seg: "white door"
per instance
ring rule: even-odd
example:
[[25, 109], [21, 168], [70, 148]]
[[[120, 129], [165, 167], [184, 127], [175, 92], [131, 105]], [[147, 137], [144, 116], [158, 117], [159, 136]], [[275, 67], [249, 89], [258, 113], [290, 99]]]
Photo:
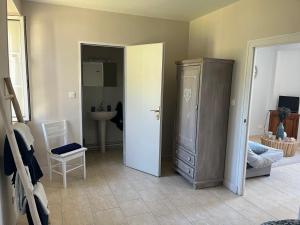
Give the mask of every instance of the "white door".
[[150, 44], [126, 47], [125, 54], [125, 154], [125, 165], [132, 168], [151, 174], [155, 176], [160, 176], [161, 154], [161, 133], [162, 99], [163, 62], [164, 58], [164, 48], [163, 43], [158, 43], [156, 44]]

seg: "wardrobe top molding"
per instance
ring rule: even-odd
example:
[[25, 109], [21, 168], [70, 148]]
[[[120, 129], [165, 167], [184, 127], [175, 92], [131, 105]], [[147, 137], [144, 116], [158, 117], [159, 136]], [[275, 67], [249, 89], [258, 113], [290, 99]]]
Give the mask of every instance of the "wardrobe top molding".
[[216, 61], [224, 63], [233, 64], [234, 64], [234, 60], [220, 59], [204, 57], [200, 57], [202, 58], [192, 59], [191, 59], [176, 61], [175, 64], [179, 66], [184, 66], [197, 65], [201, 64], [205, 61], [206, 62], [216, 62]]

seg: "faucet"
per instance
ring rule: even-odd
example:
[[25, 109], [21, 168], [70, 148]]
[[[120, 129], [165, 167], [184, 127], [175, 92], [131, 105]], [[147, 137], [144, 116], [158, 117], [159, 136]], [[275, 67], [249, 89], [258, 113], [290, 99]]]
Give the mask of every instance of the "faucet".
[[104, 102], [102, 100], [98, 108], [96, 109], [101, 112], [102, 111], [104, 111]]

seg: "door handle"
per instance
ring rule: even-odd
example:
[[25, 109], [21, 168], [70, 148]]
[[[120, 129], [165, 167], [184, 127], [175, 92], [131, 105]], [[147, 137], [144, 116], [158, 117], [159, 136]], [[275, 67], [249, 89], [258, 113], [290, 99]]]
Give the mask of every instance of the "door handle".
[[158, 113], [161, 111], [158, 109], [153, 109], [149, 111], [155, 112]]
[[151, 109], [150, 111], [157, 113], [161, 112], [160, 111], [160, 107], [155, 108], [157, 109]]
[[157, 107], [157, 109], [152, 109], [149, 111], [156, 113], [156, 119], [159, 120], [160, 118], [160, 107]]

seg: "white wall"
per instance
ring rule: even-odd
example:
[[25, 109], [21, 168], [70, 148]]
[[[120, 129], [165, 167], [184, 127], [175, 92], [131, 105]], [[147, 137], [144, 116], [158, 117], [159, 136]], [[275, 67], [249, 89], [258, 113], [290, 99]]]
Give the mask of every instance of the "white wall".
[[283, 50], [279, 50], [278, 52], [275, 77], [276, 76], [274, 88], [273, 97], [271, 104], [276, 107], [279, 95], [291, 96], [295, 96], [300, 97], [300, 48], [294, 48], [296, 49]]
[[[288, 96], [293, 96], [300, 97], [300, 48], [294, 48], [296, 49], [283, 50], [279, 50], [278, 52], [276, 70], [275, 76], [276, 76], [274, 89], [272, 101], [271, 103], [273, 107], [277, 107], [278, 97], [279, 95]], [[300, 126], [299, 124], [298, 133], [298, 140], [300, 140]]]
[[272, 47], [268, 47], [258, 48], [255, 51], [254, 66], [256, 67], [257, 71], [256, 75], [254, 75], [252, 87], [251, 106], [249, 126], [250, 128], [249, 135], [263, 135], [264, 133], [265, 124], [267, 123], [268, 113], [270, 109], [275, 109], [270, 103], [270, 99], [273, 98], [273, 94], [275, 74], [276, 63], [277, 55], [277, 46]]

